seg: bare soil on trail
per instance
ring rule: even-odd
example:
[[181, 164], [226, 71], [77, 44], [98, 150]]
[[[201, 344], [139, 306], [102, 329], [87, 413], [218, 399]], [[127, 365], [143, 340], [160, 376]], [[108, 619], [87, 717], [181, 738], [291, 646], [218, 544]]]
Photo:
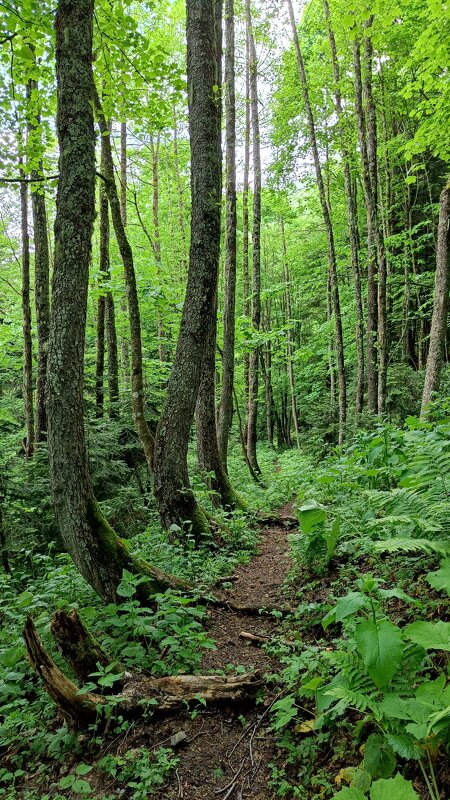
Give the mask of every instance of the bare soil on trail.
[[[170, 781], [157, 796], [159, 800], [276, 800], [276, 791], [269, 786], [270, 773], [269, 764], [276, 754], [269, 722], [269, 709], [276, 696], [268, 683], [261, 687], [260, 696], [256, 704], [239, 707], [235, 705], [215, 710], [202, 710], [193, 720], [190, 712], [152, 724], [146, 731], [140, 726], [136, 741], [126, 742], [126, 748], [143, 746], [156, 747], [182, 731], [185, 735], [183, 742], [175, 749], [180, 762]], [[270, 609], [286, 606], [286, 597], [283, 586], [291, 565], [288, 554], [287, 531], [281, 520], [292, 515], [292, 507], [287, 505], [278, 511], [281, 524], [263, 529], [258, 552], [248, 564], [237, 567], [232, 588], [225, 593], [233, 605], [247, 607], [246, 613], [224, 608], [210, 608], [207, 627], [209, 635], [216, 641], [217, 650], [206, 652], [202, 664], [203, 672], [241, 668], [246, 671], [258, 670], [265, 676], [275, 672], [280, 665], [262, 648], [262, 643], [270, 640], [279, 624], [279, 619], [268, 612], [259, 613], [248, 609]], [[243, 637], [241, 633], [250, 634], [255, 640]]]

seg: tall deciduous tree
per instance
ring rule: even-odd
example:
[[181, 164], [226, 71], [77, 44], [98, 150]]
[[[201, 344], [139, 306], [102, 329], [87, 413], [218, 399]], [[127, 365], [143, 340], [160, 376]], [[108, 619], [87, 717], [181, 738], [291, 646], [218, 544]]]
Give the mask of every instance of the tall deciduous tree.
[[167, 529], [173, 524], [181, 526], [189, 522], [195, 535], [201, 536], [208, 527], [207, 517], [197, 503], [190, 486], [187, 461], [188, 442], [201, 380], [206, 336], [208, 342], [213, 333], [220, 249], [221, 152], [220, 143], [220, 111], [217, 49], [218, 45], [216, 4], [199, 0], [187, 0], [187, 61], [190, 141], [191, 147], [191, 238], [188, 279], [178, 342], [164, 406], [157, 430], [155, 446], [155, 475], [154, 488], [162, 523]]
[[83, 417], [84, 349], [91, 242], [95, 213], [95, 138], [93, 112], [94, 87], [92, 70], [93, 0], [59, 0], [56, 17], [57, 124], [60, 155], [60, 169], [55, 227], [55, 255], [48, 367], [48, 435], [51, 485], [56, 516], [62, 540], [82, 575], [99, 595], [109, 601], [117, 599], [116, 590], [124, 568], [148, 575], [148, 582], [141, 587], [144, 593], [179, 584], [143, 562], [134, 559], [103, 516], [95, 499], [89, 472]]

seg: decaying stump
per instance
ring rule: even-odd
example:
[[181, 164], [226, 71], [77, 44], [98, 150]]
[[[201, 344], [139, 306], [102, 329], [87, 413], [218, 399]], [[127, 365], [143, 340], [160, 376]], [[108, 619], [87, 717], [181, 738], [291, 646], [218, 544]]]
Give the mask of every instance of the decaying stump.
[[[156, 700], [158, 705], [152, 705], [153, 714], [165, 713], [185, 708], [187, 704], [202, 700], [212, 705], [230, 702], [240, 703], [250, 699], [261, 684], [261, 675], [256, 673], [230, 677], [181, 675], [158, 678], [152, 678], [136, 674], [124, 673], [123, 689], [115, 695], [120, 707], [120, 713], [136, 718], [143, 714], [147, 703], [152, 700]], [[99, 695], [90, 693], [79, 696], [77, 686], [65, 676], [43, 647], [32, 619], [28, 617], [24, 630], [25, 641], [32, 666], [41, 679], [45, 689], [58, 706], [65, 717], [81, 727], [91, 723], [101, 712], [101, 708], [106, 699]]]
[[51, 632], [61, 654], [68, 663], [77, 679], [82, 683], [86, 683], [92, 673], [96, 672], [98, 662], [103, 667], [107, 667], [111, 662], [111, 660], [85, 626], [76, 610], [69, 612], [62, 610], [55, 612], [51, 624]]

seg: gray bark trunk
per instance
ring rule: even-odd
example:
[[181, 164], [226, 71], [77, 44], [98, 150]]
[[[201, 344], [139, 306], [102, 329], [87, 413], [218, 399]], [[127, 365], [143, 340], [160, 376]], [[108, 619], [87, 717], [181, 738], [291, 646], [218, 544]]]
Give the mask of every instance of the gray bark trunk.
[[[26, 433], [24, 440], [25, 457], [29, 458], [33, 455], [34, 447], [34, 423], [33, 400], [33, 382], [31, 316], [30, 289], [30, 246], [28, 224], [28, 185], [23, 180], [20, 184], [21, 232], [22, 251], [21, 256], [21, 272], [22, 286], [21, 290], [22, 304], [23, 352], [24, 356], [23, 369], [23, 398]], [[24, 178], [23, 159], [20, 155], [19, 162], [21, 177]], [[21, 140], [18, 148], [22, 147]]]

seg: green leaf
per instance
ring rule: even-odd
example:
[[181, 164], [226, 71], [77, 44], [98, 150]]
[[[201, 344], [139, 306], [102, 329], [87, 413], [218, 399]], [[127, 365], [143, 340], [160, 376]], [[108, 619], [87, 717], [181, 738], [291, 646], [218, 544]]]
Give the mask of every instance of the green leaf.
[[361, 623], [356, 627], [355, 636], [358, 651], [362, 658], [375, 685], [379, 688], [386, 686], [399, 669], [404, 651], [404, 646], [400, 629], [392, 623], [386, 620], [379, 622], [368, 621]]
[[434, 623], [417, 621], [405, 627], [404, 634], [410, 640], [422, 646], [427, 650], [442, 650], [450, 653], [450, 623], [441, 621]]
[[386, 780], [381, 779], [372, 784], [370, 795], [370, 800], [420, 800], [419, 796], [415, 791], [411, 782], [406, 780], [398, 773], [395, 777]]
[[368, 598], [360, 592], [351, 592], [339, 599], [333, 609], [329, 611], [322, 621], [322, 627], [326, 630], [328, 626], [334, 622], [338, 623], [350, 615], [358, 612], [359, 610], [368, 606], [369, 602]]
[[431, 586], [437, 590], [445, 590], [450, 596], [450, 559], [446, 559], [441, 562], [439, 570], [433, 572], [429, 572], [426, 576], [426, 580]]
[[394, 753], [391, 747], [387, 742], [384, 736], [377, 734], [371, 734], [366, 743], [364, 749], [364, 769], [374, 778], [387, 778], [391, 776], [395, 769], [397, 761]]
[[314, 499], [306, 502], [298, 508], [298, 512], [300, 527], [304, 534], [309, 534], [319, 525], [323, 523], [326, 519], [327, 514], [325, 509], [318, 503]]
[[346, 787], [337, 793], [338, 794], [333, 795], [333, 800], [337, 799], [342, 800], [366, 800], [366, 797], [360, 789], [353, 787], [350, 788]]
[[409, 760], [418, 760], [421, 758], [422, 752], [416, 743], [413, 737], [406, 734], [389, 734], [385, 737], [388, 743], [394, 752], [402, 758]]
[[86, 775], [90, 772], [92, 771], [93, 767], [90, 765], [82, 763], [77, 766], [75, 771], [77, 775], [82, 775], [80, 776]]

